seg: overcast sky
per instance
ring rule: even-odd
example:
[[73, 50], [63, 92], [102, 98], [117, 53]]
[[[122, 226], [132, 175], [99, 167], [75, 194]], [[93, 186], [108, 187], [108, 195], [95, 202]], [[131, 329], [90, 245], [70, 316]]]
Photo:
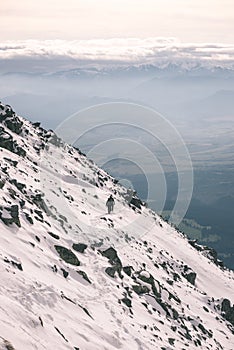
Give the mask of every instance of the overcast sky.
[[139, 38], [156, 37], [175, 37], [184, 42], [212, 42], [233, 44], [234, 38], [234, 0], [130, 0], [32, 0], [0, 0], [0, 33], [1, 41], [35, 39], [39, 40], [52, 39], [63, 39], [67, 40], [99, 38], [118, 38], [135, 37]]
[[234, 67], [234, 0], [70, 0], [0, 0], [0, 72], [11, 71], [65, 69], [84, 65], [129, 64], [155, 64], [160, 65], [170, 63], [217, 65]]

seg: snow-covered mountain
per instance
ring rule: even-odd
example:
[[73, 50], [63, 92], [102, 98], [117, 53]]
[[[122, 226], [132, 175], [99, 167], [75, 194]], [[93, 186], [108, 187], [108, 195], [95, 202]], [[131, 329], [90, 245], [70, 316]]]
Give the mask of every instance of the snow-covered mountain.
[[[119, 185], [116, 180], [95, 165], [78, 150], [62, 142], [51, 130], [47, 131], [41, 128], [39, 123], [32, 123], [18, 116], [9, 106], [0, 104], [0, 153], [1, 157], [0, 174], [0, 264], [1, 273], [0, 294], [0, 349], [17, 350], [25, 349], [90, 350], [134, 349], [138, 350], [161, 349], [218, 349], [232, 350], [234, 346], [234, 273], [222, 267], [214, 251], [190, 241], [149, 209], [134, 195], [130, 196], [127, 190]], [[111, 193], [115, 199], [114, 213], [107, 215], [105, 201]]]

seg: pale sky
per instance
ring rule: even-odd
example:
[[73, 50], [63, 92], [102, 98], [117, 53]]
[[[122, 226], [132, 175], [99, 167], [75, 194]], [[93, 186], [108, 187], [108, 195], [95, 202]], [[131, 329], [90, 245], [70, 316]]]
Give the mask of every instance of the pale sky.
[[34, 39], [39, 40], [54, 39], [73, 40], [111, 38], [125, 38], [172, 37], [176, 38], [183, 43], [217, 43], [234, 44], [234, 0], [0, 0], [0, 41]]

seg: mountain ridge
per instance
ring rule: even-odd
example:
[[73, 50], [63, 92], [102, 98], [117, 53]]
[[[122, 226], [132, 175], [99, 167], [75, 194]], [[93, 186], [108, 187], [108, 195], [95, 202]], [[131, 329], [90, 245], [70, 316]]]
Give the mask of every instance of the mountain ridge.
[[[129, 197], [128, 190], [119, 185], [116, 180], [99, 168], [79, 151], [58, 138], [52, 130], [48, 131], [40, 127], [40, 123], [32, 123], [17, 115], [10, 106], [0, 104], [0, 152], [1, 156], [0, 179], [0, 229], [0, 263], [1, 273], [0, 296], [0, 349], [9, 349], [8, 343], [14, 349], [46, 349], [54, 347], [58, 350], [141, 349], [145, 350], [152, 349], [169, 350], [174, 349], [199, 348], [232, 350], [234, 342], [233, 296], [234, 274], [222, 266], [212, 251], [189, 240], [155, 213], [143, 205], [138, 197]], [[114, 213], [110, 215], [106, 214], [105, 201], [111, 192], [116, 202]]]

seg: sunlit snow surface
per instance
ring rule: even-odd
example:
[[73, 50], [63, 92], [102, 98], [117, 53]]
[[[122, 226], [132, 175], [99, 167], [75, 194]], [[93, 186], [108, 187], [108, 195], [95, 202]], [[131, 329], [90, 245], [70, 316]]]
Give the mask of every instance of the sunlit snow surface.
[[[234, 303], [234, 285], [233, 272], [218, 267], [190, 245], [185, 237], [144, 206], [141, 210], [130, 208], [125, 198], [126, 190], [114, 182], [112, 178], [101, 170], [71, 147], [61, 143], [59, 147], [47, 142], [45, 150], [41, 149], [46, 135], [50, 134], [24, 120], [23, 132], [18, 136], [3, 125], [5, 129], [27, 153], [25, 158], [0, 147], [1, 165], [0, 175], [5, 184], [1, 190], [0, 207], [5, 208], [18, 203], [21, 228], [14, 224], [7, 226], [0, 219], [0, 349], [7, 349], [4, 340], [10, 341], [15, 350], [32, 349], [48, 349], [65, 350], [70, 349], [91, 350], [134, 349], [138, 350], [161, 349], [218, 349], [232, 350], [234, 346], [233, 326], [222, 318], [220, 307], [223, 297]], [[115, 247], [123, 268], [130, 265], [132, 272], [130, 277], [122, 268], [120, 275], [116, 272], [113, 278], [106, 273], [106, 268], [114, 266], [99, 250], [103, 251], [111, 246]], [[62, 260], [55, 249], [55, 244], [72, 250], [80, 262], [80, 266], [71, 265]], [[181, 272], [186, 264], [196, 275], [195, 286], [188, 282]], [[116, 203], [113, 214], [107, 215], [105, 201], [112, 192]], [[88, 246], [84, 253], [80, 253], [71, 248], [74, 243], [86, 243]], [[31, 200], [36, 194], [40, 194], [45, 206], [43, 210]], [[155, 287], [160, 294], [160, 298], [156, 298], [147, 280], [152, 275]], [[148, 292], [138, 294], [133, 290], [136, 285], [148, 288]], [[19, 190], [11, 180], [27, 185], [23, 190]], [[85, 272], [91, 283], [86, 280], [78, 271]], [[126, 306], [125, 298], [131, 301], [131, 306]], [[27, 214], [32, 218], [33, 224], [28, 221]], [[63, 271], [68, 272], [68, 276], [64, 277]], [[14, 167], [13, 161], [18, 162]]]

